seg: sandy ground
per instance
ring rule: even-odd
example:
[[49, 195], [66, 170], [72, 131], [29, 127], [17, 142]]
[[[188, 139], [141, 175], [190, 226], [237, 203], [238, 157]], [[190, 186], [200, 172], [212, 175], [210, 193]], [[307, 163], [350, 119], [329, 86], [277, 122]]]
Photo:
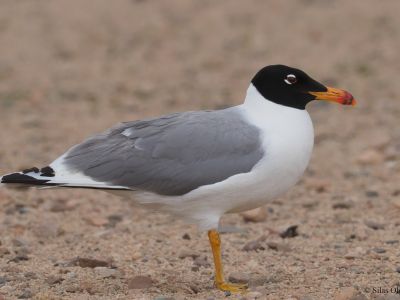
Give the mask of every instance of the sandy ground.
[[[227, 277], [250, 282], [250, 292], [246, 295], [233, 295], [228, 299], [400, 299], [393, 289], [400, 285], [400, 100], [399, 96], [400, 2], [396, 0], [319, 1], [315, 0], [281, 1], [70, 1], [27, 1], [1, 0], [0, 7], [0, 171], [6, 173], [27, 167], [46, 165], [73, 144], [122, 120], [131, 120], [178, 111], [219, 108], [241, 103], [251, 77], [262, 65], [282, 63], [302, 68], [324, 83], [350, 90], [359, 101], [359, 107], [352, 108], [323, 103], [314, 103], [308, 107], [315, 125], [316, 141], [311, 163], [301, 182], [286, 195], [266, 205], [267, 220], [259, 223], [246, 223], [240, 215], [226, 216], [221, 223], [230, 233], [223, 234], [223, 256]], [[55, 190], [17, 192], [1, 188], [0, 193], [0, 299], [223, 299], [225, 295], [213, 288], [213, 272], [211, 255], [206, 234], [171, 217], [138, 209], [116, 197], [97, 191]], [[298, 225], [298, 236], [284, 239], [277, 234], [291, 225]], [[257, 248], [249, 251], [242, 250], [250, 242]]]

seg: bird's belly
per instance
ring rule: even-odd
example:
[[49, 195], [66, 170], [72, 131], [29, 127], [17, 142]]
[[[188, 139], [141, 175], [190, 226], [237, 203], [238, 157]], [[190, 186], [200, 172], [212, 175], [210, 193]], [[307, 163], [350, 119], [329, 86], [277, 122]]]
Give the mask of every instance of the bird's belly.
[[304, 156], [300, 157], [296, 155], [296, 157], [281, 157], [276, 156], [272, 162], [267, 159], [258, 166], [254, 171], [254, 173], [245, 174], [241, 182], [237, 182], [235, 189], [232, 193], [231, 204], [232, 207], [226, 212], [240, 212], [258, 207], [283, 194], [296, 184], [299, 179], [303, 175], [304, 171], [308, 164], [310, 156], [303, 152]]
[[[207, 201], [208, 208], [216, 207], [226, 213], [238, 212], [247, 210], [258, 207], [279, 196], [286, 192], [299, 180], [305, 169], [308, 163], [308, 158], [298, 160], [295, 158], [293, 159], [276, 157], [273, 163], [267, 160], [255, 168], [253, 172], [237, 175], [230, 178], [225, 181], [209, 187], [205, 187], [202, 201]], [[285, 167], [282, 166], [285, 162]]]

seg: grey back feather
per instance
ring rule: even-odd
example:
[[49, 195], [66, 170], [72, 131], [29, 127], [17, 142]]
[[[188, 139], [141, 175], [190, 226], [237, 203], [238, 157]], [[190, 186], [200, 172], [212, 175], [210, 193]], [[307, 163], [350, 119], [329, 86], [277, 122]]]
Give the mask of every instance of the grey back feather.
[[148, 191], [163, 195], [183, 195], [201, 186], [216, 183], [236, 174], [249, 172], [261, 158], [263, 154], [258, 129], [243, 120], [237, 108], [229, 108], [224, 110], [210, 111], [199, 111], [171, 114], [159, 118], [122, 123], [101, 134], [96, 135], [71, 149], [64, 159], [68, 167], [81, 172], [97, 181], [106, 182], [110, 184]]

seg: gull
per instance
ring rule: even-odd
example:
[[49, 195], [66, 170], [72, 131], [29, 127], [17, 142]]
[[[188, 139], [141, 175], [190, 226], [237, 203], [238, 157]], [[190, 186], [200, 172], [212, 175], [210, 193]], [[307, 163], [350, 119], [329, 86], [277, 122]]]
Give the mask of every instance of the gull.
[[324, 86], [301, 70], [283, 65], [270, 65], [259, 70], [251, 81], [243, 104], [219, 110], [193, 111], [169, 114], [156, 118], [121, 123], [104, 132], [90, 137], [81, 143], [72, 147], [46, 167], [32, 168], [0, 177], [1, 184], [14, 187], [27, 186], [100, 189], [116, 194], [150, 210], [166, 212], [198, 225], [201, 230], [207, 231], [213, 255], [215, 268], [215, 287], [227, 293], [244, 292], [246, 285], [230, 283], [224, 280], [221, 256], [221, 239], [218, 231], [220, 218], [227, 213], [235, 213], [259, 207], [284, 193], [296, 184], [308, 165], [314, 144], [313, 124], [305, 107], [312, 100], [325, 100], [347, 105], [355, 105], [356, 101], [351, 94], [343, 90]]

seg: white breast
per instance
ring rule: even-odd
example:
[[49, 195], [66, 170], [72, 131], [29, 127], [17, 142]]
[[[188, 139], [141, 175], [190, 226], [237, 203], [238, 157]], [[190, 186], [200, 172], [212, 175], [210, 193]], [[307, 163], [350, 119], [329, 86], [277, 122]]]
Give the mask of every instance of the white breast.
[[251, 195], [252, 201], [247, 202], [242, 206], [235, 207], [230, 211], [238, 211], [256, 207], [282, 194], [292, 187], [300, 178], [304, 172], [310, 160], [314, 142], [314, 134], [312, 122], [307, 111], [284, 106], [276, 104], [263, 98], [252, 85], [249, 88], [244, 108], [245, 114], [249, 122], [258, 127], [261, 131], [261, 136], [265, 153], [263, 158], [249, 174], [255, 182], [252, 186]]

